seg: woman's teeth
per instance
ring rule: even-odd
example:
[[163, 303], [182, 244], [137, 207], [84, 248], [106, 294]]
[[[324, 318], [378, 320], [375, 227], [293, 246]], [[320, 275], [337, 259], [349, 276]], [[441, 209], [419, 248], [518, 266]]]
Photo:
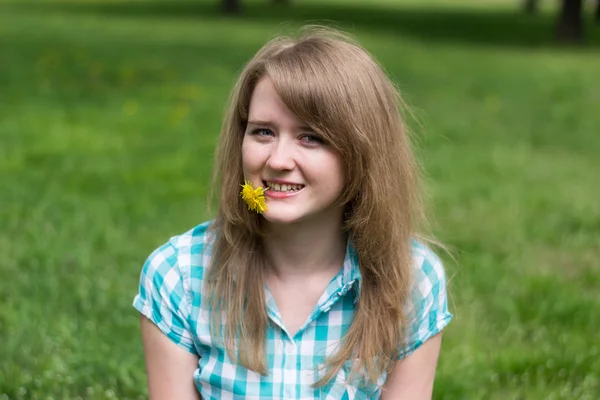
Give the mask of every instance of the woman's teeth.
[[292, 192], [300, 190], [304, 187], [304, 185], [292, 184], [283, 184], [267, 182], [267, 185], [269, 189], [274, 191], [281, 192]]

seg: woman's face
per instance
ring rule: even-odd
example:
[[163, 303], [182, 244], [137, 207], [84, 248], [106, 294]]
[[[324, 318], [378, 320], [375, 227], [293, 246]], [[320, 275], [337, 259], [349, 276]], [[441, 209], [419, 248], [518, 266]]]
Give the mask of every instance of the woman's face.
[[265, 195], [268, 209], [263, 215], [269, 222], [287, 224], [318, 218], [341, 217], [342, 209], [337, 203], [343, 188], [344, 180], [343, 165], [339, 154], [335, 151], [290, 111], [280, 98], [270, 78], [265, 76], [259, 80], [251, 97], [247, 127], [244, 136], [242, 148], [242, 157], [244, 178], [252, 183], [254, 187], [261, 186], [270, 188]]

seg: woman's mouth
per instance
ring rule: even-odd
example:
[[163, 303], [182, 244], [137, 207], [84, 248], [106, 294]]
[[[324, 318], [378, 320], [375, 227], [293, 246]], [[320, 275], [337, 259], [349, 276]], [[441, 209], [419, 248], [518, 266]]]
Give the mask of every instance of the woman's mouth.
[[300, 184], [280, 183], [267, 181], [263, 181], [263, 183], [268, 190], [269, 191], [280, 193], [292, 193], [297, 192], [303, 189], [305, 185]]

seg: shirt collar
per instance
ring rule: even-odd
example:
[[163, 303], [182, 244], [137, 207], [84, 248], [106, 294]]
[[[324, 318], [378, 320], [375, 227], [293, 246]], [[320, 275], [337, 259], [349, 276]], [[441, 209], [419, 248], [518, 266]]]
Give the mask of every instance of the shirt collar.
[[346, 252], [341, 274], [341, 282], [340, 295], [345, 295], [351, 288], [355, 293], [355, 302], [358, 300], [362, 278], [362, 276], [359, 265], [358, 255], [350, 239], [347, 240]]

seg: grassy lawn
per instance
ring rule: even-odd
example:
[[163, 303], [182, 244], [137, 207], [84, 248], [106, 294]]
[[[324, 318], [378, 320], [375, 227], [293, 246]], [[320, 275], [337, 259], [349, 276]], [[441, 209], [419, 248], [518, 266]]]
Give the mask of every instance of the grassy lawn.
[[435, 399], [600, 399], [600, 95], [600, 25], [588, 25], [588, 44], [574, 49], [555, 47], [551, 35], [552, 18], [546, 12], [531, 18], [520, 14], [516, 2], [434, 1], [429, 2], [381, 0], [369, 6], [367, 1], [292, 1], [290, 8], [270, 6], [267, 1], [247, 2], [244, 17], [221, 17], [209, 1], [0, 0], [0, 399], [134, 399], [146, 397], [144, 366], [136, 312], [131, 306], [143, 261], [158, 244], [210, 217], [205, 201], [214, 145], [226, 99], [237, 71], [268, 37], [310, 21], [329, 20], [355, 34], [383, 64], [415, 110], [419, 123], [413, 121], [427, 177], [437, 236], [455, 250], [455, 261], [446, 256], [454, 320], [446, 331], [435, 387]]

